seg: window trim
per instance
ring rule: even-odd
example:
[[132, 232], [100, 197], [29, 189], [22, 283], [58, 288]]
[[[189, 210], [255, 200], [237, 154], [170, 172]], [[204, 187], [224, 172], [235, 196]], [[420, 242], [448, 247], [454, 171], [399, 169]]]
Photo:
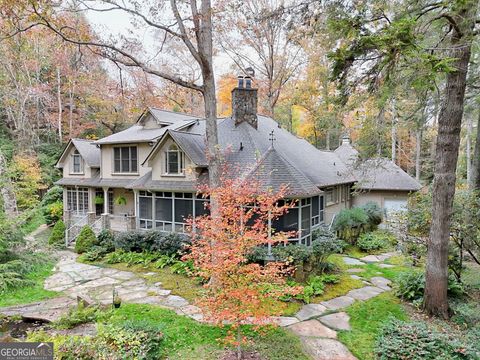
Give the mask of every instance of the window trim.
[[[138, 146], [136, 145], [118, 145], [112, 147], [112, 175], [138, 175], [139, 173], [139, 155]], [[128, 148], [129, 150], [129, 169], [131, 169], [133, 162], [131, 154], [131, 149], [134, 148], [136, 149], [136, 171], [123, 171], [122, 164], [122, 149], [124, 148]], [[120, 149], [120, 159], [119, 158], [120, 171], [117, 172], [115, 168], [115, 149]]]
[[[183, 151], [174, 143], [172, 143], [168, 148], [168, 149], [164, 151], [165, 160], [164, 165], [164, 171], [163, 175], [166, 176], [178, 176], [182, 177], [185, 176], [185, 155]], [[177, 162], [178, 172], [170, 172], [170, 164], [169, 157], [170, 153], [176, 153], [177, 155]]]
[[[71, 159], [70, 174], [75, 175], [83, 175], [84, 173], [84, 163], [83, 158], [77, 149], [75, 149], [73, 153], [71, 155]], [[79, 158], [79, 170], [77, 173], [75, 170], [75, 158]]]
[[[325, 197], [325, 206], [329, 206], [333, 205], [338, 204], [338, 187], [336, 186], [332, 186], [334, 187], [329, 187], [324, 189]], [[330, 202], [328, 202], [328, 197], [331, 192], [332, 196], [332, 201]]]

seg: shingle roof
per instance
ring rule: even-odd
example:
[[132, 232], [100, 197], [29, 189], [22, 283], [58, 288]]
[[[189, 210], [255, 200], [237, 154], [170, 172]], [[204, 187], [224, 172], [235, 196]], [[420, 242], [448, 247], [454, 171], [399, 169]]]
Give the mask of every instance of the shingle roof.
[[408, 191], [418, 191], [422, 186], [420, 183], [409, 175], [398, 166], [388, 159], [382, 158], [377, 158], [373, 159], [369, 159], [354, 166], [354, 173], [358, 180], [357, 188], [368, 190], [385, 190]]
[[[254, 128], [247, 123], [235, 124], [234, 120], [230, 118], [218, 119], [218, 138], [222, 149], [227, 150], [226, 159], [238, 168], [251, 169], [268, 149], [272, 145], [268, 135], [273, 130], [275, 139], [274, 144], [275, 150], [290, 163], [295, 165], [299, 171], [318, 187], [323, 187], [335, 184], [350, 183], [356, 181], [346, 166], [334, 152], [319, 150], [305, 140], [295, 136], [286, 130], [279, 127], [276, 121], [268, 117], [258, 115], [258, 129]], [[205, 134], [205, 121], [200, 121], [191, 126], [187, 131]]]
[[144, 128], [144, 126], [138, 123], [124, 130], [96, 141], [96, 144], [107, 144], [130, 143], [147, 142], [154, 141], [163, 136], [166, 131], [170, 129], [173, 130], [181, 129], [198, 120], [193, 115], [179, 114], [173, 112], [150, 108], [149, 111], [159, 123], [163, 123], [163, 127], [155, 128]]
[[206, 152], [205, 139], [202, 135], [193, 133], [178, 131], [169, 130], [168, 132], [173, 139], [176, 143], [187, 155], [197, 166], [207, 166], [208, 162], [206, 156]]
[[78, 186], [101, 187], [128, 187], [135, 179], [107, 179], [99, 177], [99, 172], [96, 172], [91, 178], [87, 178], [73, 177], [63, 178], [54, 183], [58, 185], [71, 186]]
[[157, 180], [152, 180], [152, 176], [151, 171], [146, 174], [133, 182], [127, 186], [127, 188], [134, 189], [143, 189], [161, 191], [190, 191], [195, 192], [197, 188], [197, 182], [193, 181]]
[[251, 179], [260, 183], [259, 185], [265, 190], [271, 190], [278, 192], [283, 186], [287, 186], [289, 196], [305, 196], [317, 194], [321, 192], [307, 177], [292, 164], [277, 152], [275, 148], [270, 147], [252, 171], [248, 174], [247, 179]]
[[335, 149], [334, 153], [346, 164], [351, 165], [357, 161], [359, 153], [351, 144], [344, 143], [336, 149]]
[[100, 149], [96, 147], [93, 141], [89, 140], [79, 139], [72, 139], [72, 142], [88, 166], [93, 167], [100, 167]]
[[355, 186], [360, 189], [369, 190], [386, 190], [409, 191], [417, 191], [422, 187], [420, 183], [409, 175], [401, 168], [388, 159], [384, 158], [376, 158], [360, 161], [358, 151], [350, 144], [343, 144], [334, 151], [351, 169], [358, 182]]

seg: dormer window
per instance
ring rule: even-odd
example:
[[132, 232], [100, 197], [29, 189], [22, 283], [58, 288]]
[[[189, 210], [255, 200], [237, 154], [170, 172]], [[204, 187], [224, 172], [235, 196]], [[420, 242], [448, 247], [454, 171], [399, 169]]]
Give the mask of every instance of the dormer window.
[[73, 154], [72, 155], [72, 173], [75, 174], [82, 174], [83, 172], [83, 160], [78, 150], [75, 150]]
[[166, 174], [183, 174], [184, 166], [184, 154], [175, 144], [171, 144], [166, 153], [165, 170]]

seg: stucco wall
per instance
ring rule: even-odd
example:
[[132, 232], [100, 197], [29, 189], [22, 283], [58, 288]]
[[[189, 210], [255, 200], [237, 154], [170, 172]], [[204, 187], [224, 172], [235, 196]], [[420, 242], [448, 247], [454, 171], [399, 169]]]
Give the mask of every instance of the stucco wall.
[[84, 172], [81, 174], [73, 174], [72, 171], [73, 167], [72, 166], [72, 156], [73, 152], [77, 149], [73, 146], [70, 146], [70, 150], [66, 153], [64, 162], [63, 163], [63, 177], [66, 178], [91, 178], [92, 174], [92, 170], [86, 163], [82, 157], [82, 159]]
[[[115, 188], [113, 191], [113, 215], [121, 215], [125, 214], [134, 215], [134, 196], [133, 191], [119, 188]], [[116, 203], [117, 198], [123, 196], [126, 200], [126, 205], [120, 205]]]
[[343, 201], [341, 195], [340, 188], [343, 187], [346, 192], [350, 191], [350, 185], [339, 185], [335, 187], [337, 192], [337, 203], [331, 204], [325, 204], [325, 212], [324, 221], [328, 226], [331, 222], [335, 214], [336, 214], [345, 208], [349, 208], [351, 205], [351, 199], [346, 193]]
[[[137, 143], [139, 144], [109, 145], [102, 145], [101, 150], [101, 174], [102, 178], [109, 179], [115, 178], [118, 179], [134, 179], [144, 175], [151, 169], [146, 166], [141, 165], [147, 156], [150, 152], [152, 148], [148, 143]], [[123, 174], [119, 175], [117, 174], [113, 174], [113, 148], [118, 146], [137, 146], [138, 166], [138, 173], [132, 174]]]
[[174, 143], [173, 139], [169, 138], [164, 141], [164, 142], [151, 161], [152, 169], [152, 180], [188, 181], [192, 181], [196, 180], [195, 164], [184, 153], [184, 159], [185, 175], [169, 175], [165, 174], [165, 164], [166, 150]]
[[377, 190], [371, 190], [373, 191], [358, 193], [353, 196], [353, 201], [352, 206], [360, 206], [365, 204], [369, 202], [373, 202], [377, 203], [380, 207], [384, 208], [384, 202], [385, 198], [388, 198], [402, 200], [407, 200], [409, 192], [405, 191], [399, 191]]

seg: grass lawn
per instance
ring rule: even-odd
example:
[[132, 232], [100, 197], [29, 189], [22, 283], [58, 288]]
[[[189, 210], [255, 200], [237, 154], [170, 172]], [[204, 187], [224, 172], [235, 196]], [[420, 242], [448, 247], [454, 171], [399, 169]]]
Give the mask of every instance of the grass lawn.
[[[120, 307], [108, 322], [120, 325], [130, 322], [148, 324], [159, 328], [164, 333], [164, 339], [162, 343], [161, 359], [183, 359], [212, 360], [222, 353], [225, 346], [218, 340], [226, 336], [226, 329], [198, 323], [190, 318], [177, 315], [172, 311], [148, 305], [125, 304]], [[298, 338], [280, 328], [271, 329], [262, 334], [256, 334], [246, 326], [245, 331], [252, 342], [247, 349], [258, 351], [264, 359], [273, 360], [295, 359], [302, 360], [310, 359], [303, 352]]]
[[32, 284], [27, 286], [11, 290], [0, 295], [0, 307], [2, 307], [35, 302], [58, 296], [59, 292], [50, 291], [43, 289], [43, 283], [46, 278], [52, 274], [52, 270], [54, 265], [54, 261], [46, 261], [48, 262], [36, 265], [26, 277], [29, 280], [31, 280]]
[[364, 302], [356, 302], [345, 310], [350, 317], [351, 331], [340, 331], [338, 334], [339, 340], [346, 345], [355, 356], [360, 360], [369, 360], [375, 358], [374, 353], [374, 348], [376, 339], [386, 321], [392, 317], [402, 320], [407, 320], [408, 316], [400, 302], [391, 292], [387, 292]]

